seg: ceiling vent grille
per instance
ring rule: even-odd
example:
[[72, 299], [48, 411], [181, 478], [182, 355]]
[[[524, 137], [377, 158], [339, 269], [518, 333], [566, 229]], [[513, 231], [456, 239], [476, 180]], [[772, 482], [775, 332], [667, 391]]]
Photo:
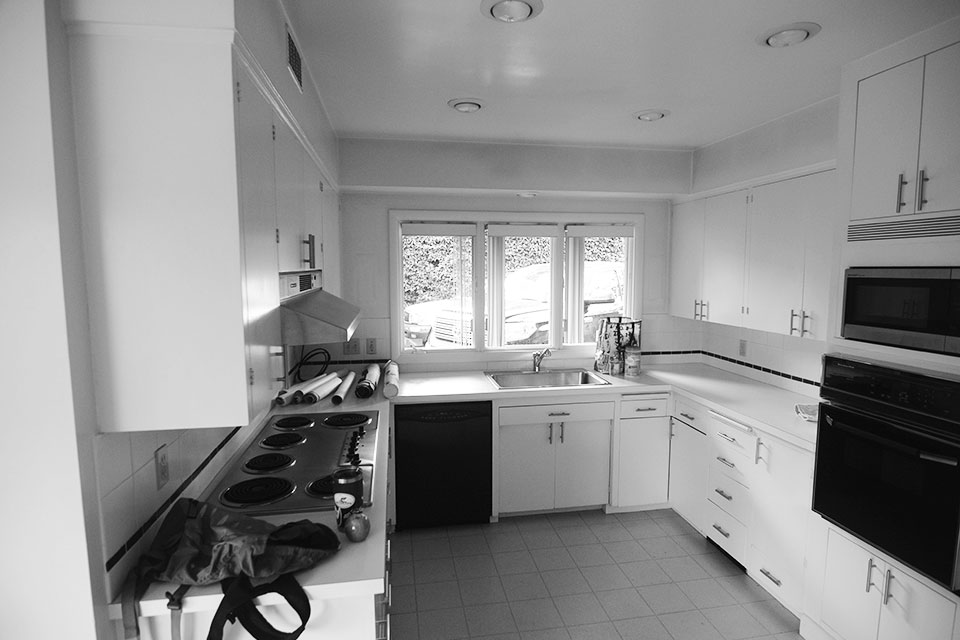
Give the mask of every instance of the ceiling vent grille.
[[288, 29], [287, 34], [288, 56], [288, 67], [298, 86], [302, 90], [303, 85], [302, 72], [302, 60], [301, 55], [291, 34]]
[[907, 220], [884, 222], [860, 223], [853, 223], [848, 226], [847, 240], [851, 242], [952, 236], [960, 235], [960, 215], [918, 220]]

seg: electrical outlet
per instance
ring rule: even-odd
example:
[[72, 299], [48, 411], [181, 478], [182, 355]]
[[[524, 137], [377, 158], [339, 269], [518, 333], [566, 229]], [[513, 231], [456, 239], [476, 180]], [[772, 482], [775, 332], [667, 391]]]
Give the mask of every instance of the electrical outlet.
[[747, 355], [747, 341], [742, 339], [739, 342], [739, 356], [744, 357]]
[[366, 338], [366, 355], [376, 355], [377, 351], [376, 338]]
[[344, 355], [360, 355], [360, 346], [358, 338], [354, 338], [349, 341], [344, 343], [343, 344], [343, 351]]
[[157, 487], [158, 492], [169, 480], [169, 467], [167, 451], [167, 445], [164, 444], [154, 451], [155, 462]]

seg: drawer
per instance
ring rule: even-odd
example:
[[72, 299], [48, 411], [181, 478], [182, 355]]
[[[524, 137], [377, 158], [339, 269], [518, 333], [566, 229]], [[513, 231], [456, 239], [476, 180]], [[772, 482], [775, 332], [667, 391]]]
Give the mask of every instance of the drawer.
[[711, 434], [717, 447], [725, 456], [738, 455], [745, 457], [752, 463], [756, 460], [758, 437], [756, 433], [751, 427], [747, 426], [714, 412], [710, 412], [712, 426]]
[[706, 535], [739, 563], [745, 564], [747, 530], [745, 525], [741, 523], [732, 516], [718, 507], [713, 503], [708, 501], [707, 506]]
[[704, 406], [681, 397], [677, 396], [675, 399], [675, 406], [673, 415], [679, 419], [705, 433], [707, 432], [709, 415], [708, 410]]
[[623, 396], [621, 403], [621, 418], [638, 418], [666, 416], [668, 400], [667, 396], [656, 395], [642, 396], [632, 395], [634, 396]]
[[750, 487], [750, 468], [752, 465], [752, 461], [739, 454], [725, 451], [715, 445], [712, 452], [711, 466], [710, 469], [711, 476], [718, 476], [722, 475], [732, 479], [746, 487]]
[[504, 407], [499, 409], [499, 424], [506, 425], [539, 424], [593, 420], [612, 420], [614, 416], [614, 402], [598, 402], [592, 403], [558, 404], [535, 405], [512, 407]]
[[711, 465], [708, 489], [708, 499], [743, 524], [748, 524], [750, 520], [751, 508], [749, 489], [717, 469], [717, 464]]

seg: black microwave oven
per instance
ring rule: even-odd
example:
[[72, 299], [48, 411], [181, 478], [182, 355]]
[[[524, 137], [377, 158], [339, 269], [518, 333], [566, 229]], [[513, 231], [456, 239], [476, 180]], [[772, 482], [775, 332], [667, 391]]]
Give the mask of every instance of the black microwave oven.
[[960, 267], [933, 268], [927, 267], [854, 267], [846, 269], [843, 307], [842, 338], [930, 352], [960, 355]]

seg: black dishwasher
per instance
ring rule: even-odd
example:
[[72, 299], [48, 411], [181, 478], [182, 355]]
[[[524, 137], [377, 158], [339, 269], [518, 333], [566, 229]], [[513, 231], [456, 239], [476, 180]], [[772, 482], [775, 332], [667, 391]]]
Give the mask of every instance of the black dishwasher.
[[492, 407], [490, 402], [460, 402], [456, 403], [404, 404], [394, 405], [394, 452], [396, 504], [396, 526], [398, 530], [417, 528], [488, 522], [492, 511]]

